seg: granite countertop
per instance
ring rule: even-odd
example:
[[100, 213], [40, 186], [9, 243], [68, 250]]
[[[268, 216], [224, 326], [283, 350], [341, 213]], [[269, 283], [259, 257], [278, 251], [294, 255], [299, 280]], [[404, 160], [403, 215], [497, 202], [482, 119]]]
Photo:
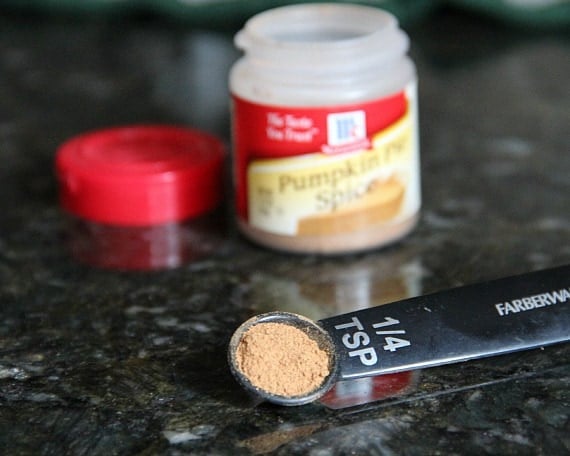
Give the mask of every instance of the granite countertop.
[[151, 17], [81, 18], [9, 14], [0, 15], [0, 277], [0, 453], [8, 455], [303, 454], [558, 454], [569, 454], [568, 344], [415, 372], [407, 393], [366, 404], [333, 411], [320, 403], [290, 408], [252, 403], [232, 379], [226, 364], [225, 347], [234, 329], [250, 315], [273, 309], [293, 310], [315, 318], [462, 285], [570, 262], [570, 137], [567, 130], [570, 123], [570, 50], [567, 33], [521, 30], [448, 10], [407, 28], [413, 42], [413, 54], [420, 76], [420, 103], [424, 207], [419, 227], [404, 242], [378, 251], [336, 258], [285, 255], [257, 247], [238, 236], [228, 204], [224, 239], [211, 254], [174, 270], [125, 272], [95, 268], [76, 262], [65, 247], [68, 220], [59, 209], [53, 163], [56, 147], [74, 134], [102, 127], [144, 122], [176, 123], [201, 128], [229, 141], [227, 71], [238, 55], [232, 46], [231, 31], [198, 30]]

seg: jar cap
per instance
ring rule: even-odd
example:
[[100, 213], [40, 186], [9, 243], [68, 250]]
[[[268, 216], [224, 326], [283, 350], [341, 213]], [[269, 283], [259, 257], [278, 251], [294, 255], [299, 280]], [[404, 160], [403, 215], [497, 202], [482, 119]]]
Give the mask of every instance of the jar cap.
[[146, 125], [136, 125], [108, 129], [82, 134], [67, 141], [59, 148], [56, 158], [56, 170], [60, 185], [60, 197], [62, 206], [73, 215], [92, 221], [116, 225], [143, 226], [183, 220], [206, 212], [215, 208], [221, 200], [223, 191], [222, 176], [224, 149], [220, 139], [200, 131], [174, 126]]

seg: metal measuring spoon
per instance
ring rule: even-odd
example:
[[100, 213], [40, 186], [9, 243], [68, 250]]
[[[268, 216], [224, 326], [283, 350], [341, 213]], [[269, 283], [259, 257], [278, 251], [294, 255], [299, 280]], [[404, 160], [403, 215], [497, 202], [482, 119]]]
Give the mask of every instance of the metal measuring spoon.
[[[238, 381], [245, 389], [270, 402], [283, 405], [301, 405], [314, 401], [323, 395], [338, 381], [436, 366], [534, 348], [570, 340], [570, 265], [559, 267], [453, 289], [328, 318], [315, 322], [299, 315], [285, 312], [272, 312], [253, 317], [238, 328], [231, 339], [228, 352], [230, 368]], [[300, 396], [280, 396], [259, 388], [240, 370], [236, 358], [236, 352], [243, 337], [251, 327], [270, 322], [292, 325], [306, 333], [328, 355], [330, 372], [314, 390]]]

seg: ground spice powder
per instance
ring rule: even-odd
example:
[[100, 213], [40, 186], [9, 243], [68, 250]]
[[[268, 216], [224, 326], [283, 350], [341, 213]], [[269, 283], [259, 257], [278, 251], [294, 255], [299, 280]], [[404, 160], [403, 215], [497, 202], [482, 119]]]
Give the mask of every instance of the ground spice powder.
[[319, 347], [317, 343], [299, 328], [287, 324], [270, 322], [255, 325], [246, 331], [239, 343], [236, 352], [237, 367], [249, 380], [256, 387], [272, 394], [289, 397], [304, 395], [313, 391], [319, 387], [330, 373], [329, 356], [327, 352]]

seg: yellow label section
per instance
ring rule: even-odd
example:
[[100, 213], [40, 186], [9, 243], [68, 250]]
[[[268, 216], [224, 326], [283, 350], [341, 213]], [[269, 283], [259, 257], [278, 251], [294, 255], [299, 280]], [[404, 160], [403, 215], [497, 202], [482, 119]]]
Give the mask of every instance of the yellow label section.
[[416, 211], [419, 205], [419, 196], [416, 191], [409, 195], [409, 187], [418, 187], [417, 148], [412, 116], [409, 111], [404, 117], [372, 138], [371, 149], [333, 155], [317, 152], [289, 158], [256, 160], [250, 163], [248, 170], [248, 188], [249, 222], [256, 227], [272, 233], [286, 235], [319, 235], [347, 233], [377, 224], [389, 222]]

